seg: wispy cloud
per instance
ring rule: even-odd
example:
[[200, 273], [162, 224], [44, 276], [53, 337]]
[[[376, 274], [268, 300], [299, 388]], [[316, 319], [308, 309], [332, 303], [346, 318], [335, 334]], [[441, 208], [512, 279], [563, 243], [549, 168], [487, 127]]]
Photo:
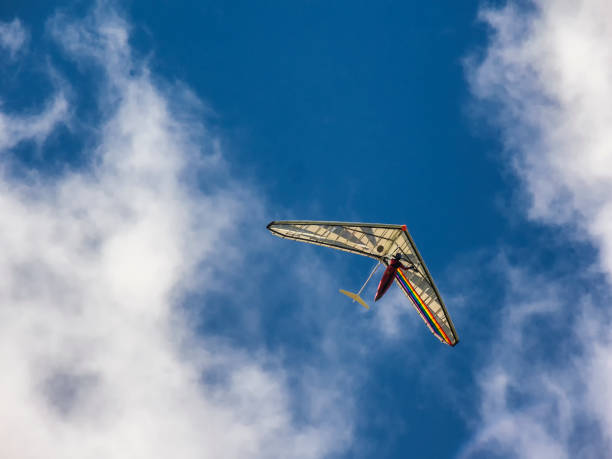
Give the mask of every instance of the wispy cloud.
[[549, 223], [571, 225], [587, 234], [600, 248], [606, 272], [612, 272], [611, 229], [608, 225], [612, 192], [612, 177], [609, 122], [612, 117], [612, 109], [605, 101], [612, 100], [612, 52], [610, 22], [612, 6], [606, 2], [586, 0], [574, 2], [536, 1], [532, 8], [525, 10], [511, 4], [500, 10], [484, 10], [480, 16], [491, 28], [490, 42], [485, 57], [473, 71], [472, 80], [474, 92], [479, 98], [498, 104], [500, 120], [504, 129], [504, 139], [519, 178], [523, 180], [530, 201], [529, 216]]
[[56, 129], [58, 125], [67, 122], [68, 118], [68, 103], [63, 93], [59, 92], [47, 103], [45, 108], [40, 113], [30, 114], [0, 113], [0, 151], [9, 149], [24, 141], [33, 141], [40, 144]]
[[[262, 205], [254, 192], [233, 187], [216, 141], [189, 111], [199, 109], [192, 95], [186, 97], [184, 91], [158, 87], [146, 66], [132, 57], [128, 42], [129, 24], [111, 10], [100, 7], [82, 20], [60, 15], [48, 22], [51, 35], [84, 72], [93, 65], [99, 76], [99, 108], [103, 116], [93, 131], [99, 135], [87, 153], [92, 159], [87, 169], [69, 172], [61, 176], [24, 183], [9, 175], [0, 176], [0, 206], [4, 222], [0, 237], [0, 365], [3, 374], [0, 392], [0, 457], [130, 457], [135, 458], [320, 457], [342, 448], [351, 437], [350, 423], [343, 418], [338, 393], [316, 374], [303, 376], [310, 384], [307, 407], [297, 423], [289, 375], [278, 360], [262, 351], [250, 353], [216, 341], [213, 337], [195, 336], [179, 306], [186, 291], [194, 287], [205, 293], [220, 259], [240, 259], [240, 253], [228, 241], [241, 219]], [[59, 94], [39, 115], [0, 115], [0, 148], [6, 150], [27, 138], [43, 142], [70, 113], [65, 99]], [[216, 182], [206, 193], [199, 184], [203, 176]], [[179, 109], [172, 101], [175, 97], [188, 104]]]
[[15, 19], [10, 22], [0, 22], [0, 48], [4, 48], [11, 58], [15, 58], [17, 54], [27, 43], [29, 39], [29, 33], [24, 27], [19, 19]]
[[508, 300], [498, 314], [503, 328], [486, 367], [478, 372], [481, 391], [481, 417], [473, 440], [464, 451], [464, 457], [486, 452], [515, 457], [597, 457], [608, 454], [612, 433], [612, 398], [607, 388], [612, 382], [612, 372], [605, 356], [612, 354], [609, 282], [612, 276], [612, 135], [609, 128], [612, 112], [612, 3], [597, 0], [559, 1], [538, 0], [527, 5], [510, 2], [502, 8], [482, 10], [481, 18], [490, 28], [489, 42], [484, 55], [469, 66], [472, 88], [476, 97], [496, 112], [506, 150], [506, 154], [523, 186], [528, 218], [554, 226], [561, 235], [598, 248], [598, 270], [608, 281], [588, 266], [589, 261], [577, 258], [567, 276], [557, 277], [552, 273], [535, 275], [526, 267], [506, 267], [506, 276], [510, 281]]

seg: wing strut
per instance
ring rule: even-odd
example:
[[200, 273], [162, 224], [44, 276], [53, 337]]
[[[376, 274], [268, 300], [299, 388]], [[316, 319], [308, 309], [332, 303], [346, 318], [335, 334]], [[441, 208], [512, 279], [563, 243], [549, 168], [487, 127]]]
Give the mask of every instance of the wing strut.
[[341, 289], [339, 291], [354, 300], [353, 302], [357, 301], [360, 304], [367, 309], [369, 309], [369, 305], [360, 297], [361, 292], [362, 292], [380, 265], [380, 260], [375, 266], [368, 277], [365, 282], [357, 293], [354, 293]]

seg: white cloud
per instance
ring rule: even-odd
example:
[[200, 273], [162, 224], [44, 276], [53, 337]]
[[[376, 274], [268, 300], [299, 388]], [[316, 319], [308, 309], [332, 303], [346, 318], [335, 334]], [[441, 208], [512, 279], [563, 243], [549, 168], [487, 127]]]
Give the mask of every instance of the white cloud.
[[[48, 24], [52, 35], [82, 68], [92, 63], [100, 70], [100, 107], [105, 116], [95, 145], [88, 153], [94, 158], [89, 169], [27, 183], [5, 174], [0, 177], [0, 208], [4, 223], [0, 233], [0, 364], [0, 457], [123, 458], [320, 457], [345, 447], [351, 436], [351, 427], [339, 392], [315, 371], [310, 377], [309, 403], [298, 424], [294, 420], [292, 393], [285, 371], [273, 357], [257, 351], [251, 354], [218, 343], [211, 337], [194, 336], [177, 306], [186, 288], [195, 286], [204, 291], [214, 272], [197, 269], [204, 261], [210, 266], [229, 256], [237, 257], [227, 242], [242, 219], [262, 205], [249, 191], [234, 191], [213, 140], [201, 124], [175, 109], [169, 94], [155, 85], [147, 69], [130, 57], [127, 22], [101, 7], [81, 22], [59, 15]], [[61, 93], [40, 114], [23, 116], [0, 114], [0, 146], [5, 150], [28, 138], [42, 142], [70, 112]], [[196, 188], [197, 174], [229, 182], [205, 194]]]
[[32, 114], [20, 115], [4, 113], [0, 112], [0, 151], [9, 149], [24, 141], [31, 140], [41, 144], [58, 125], [67, 121], [68, 115], [68, 104], [66, 98], [62, 93], [58, 93], [46, 106], [42, 112], [37, 114]]
[[29, 34], [19, 19], [15, 19], [10, 22], [0, 22], [0, 47], [5, 49], [9, 54], [11, 58], [14, 58], [19, 51], [24, 47], [29, 39]]
[[534, 10], [523, 11], [511, 3], [501, 10], [486, 10], [481, 16], [493, 29], [485, 58], [472, 74], [473, 91], [480, 98], [499, 103], [507, 148], [512, 153], [517, 175], [522, 179], [531, 201], [530, 216], [552, 224], [570, 224], [587, 233], [600, 247], [605, 270], [612, 273], [612, 229], [607, 225], [612, 203], [612, 135], [609, 126], [612, 116], [612, 106], [607, 102], [612, 100], [612, 18], [612, 3], [596, 0], [570, 1], [542, 1], [536, 1]]
[[[490, 354], [487, 358], [486, 365], [477, 371], [480, 394], [480, 419], [476, 434], [464, 449], [459, 457], [470, 457], [484, 451], [493, 452], [504, 457], [528, 457], [557, 458], [572, 457], [571, 434], [576, 427], [574, 418], [579, 410], [581, 396], [577, 386], [576, 369], [569, 354], [561, 367], [552, 364], [557, 352], [553, 343], [560, 337], [553, 331], [560, 325], [566, 327], [567, 315], [562, 313], [565, 307], [587, 307], [586, 302], [579, 303], [574, 297], [570, 306], [564, 298], [564, 288], [572, 279], [552, 279], [543, 275], [535, 275], [523, 267], [517, 268], [510, 265], [504, 256], [500, 256], [493, 263], [508, 284], [503, 306], [495, 316], [501, 328], [495, 330], [495, 341], [489, 347]], [[571, 329], [565, 339], [574, 340], [575, 331]], [[566, 342], [556, 343], [562, 347]]]
[[[484, 10], [481, 16], [491, 30], [486, 54], [469, 68], [473, 93], [490, 107], [497, 108], [507, 155], [523, 184], [530, 218], [550, 225], [598, 248], [600, 269], [609, 279], [604, 287], [596, 273], [573, 272], [570, 278], [535, 275], [523, 267], [518, 273], [521, 281], [508, 289], [512, 292], [500, 314], [505, 330], [492, 350], [489, 364], [479, 374], [482, 400], [480, 421], [473, 439], [462, 454], [467, 457], [483, 451], [493, 451], [513, 457], [599, 457], [607, 455], [612, 437], [612, 395], [607, 388], [612, 385], [612, 370], [606, 362], [612, 351], [609, 283], [612, 278], [612, 134], [609, 127], [612, 119], [612, 3], [599, 0], [558, 1], [538, 0], [527, 6], [510, 2], [503, 8]], [[552, 342], [550, 320], [556, 317], [563, 321], [564, 333], [559, 342]], [[569, 288], [577, 282], [591, 284], [592, 297], [570, 293]], [[573, 343], [562, 363], [554, 359], [552, 350]], [[545, 313], [547, 321], [540, 317], [542, 327], [534, 334], [533, 321]], [[524, 296], [531, 290], [539, 292], [539, 298]], [[508, 267], [510, 280], [518, 272]], [[576, 266], [584, 265], [584, 260], [576, 260]]]

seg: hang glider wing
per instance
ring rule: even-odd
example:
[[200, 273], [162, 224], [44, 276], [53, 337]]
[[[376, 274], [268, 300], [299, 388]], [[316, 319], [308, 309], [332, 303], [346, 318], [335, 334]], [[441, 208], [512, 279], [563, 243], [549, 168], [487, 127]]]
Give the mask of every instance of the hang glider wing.
[[396, 225], [332, 222], [298, 221], [272, 221], [267, 227], [273, 234], [280, 237], [333, 248], [373, 258], [378, 260], [386, 256], [391, 256], [400, 248], [397, 244], [406, 245], [401, 236], [403, 232], [402, 226]]
[[451, 346], [455, 346], [458, 342], [458, 338], [452, 322], [449, 316], [439, 293], [428, 272], [426, 271], [428, 278], [425, 278], [415, 271], [409, 270], [404, 270], [400, 268], [395, 275], [395, 281], [404, 293], [411, 301], [415, 309], [433, 334], [442, 342]]
[[279, 237], [328, 247], [373, 258], [388, 265], [388, 259], [401, 252], [404, 265], [412, 265], [411, 269], [399, 270], [395, 280], [435, 336], [444, 343], [453, 346], [459, 341], [453, 324], [437, 288], [405, 225], [396, 225], [316, 221], [272, 221], [267, 227], [270, 232]]

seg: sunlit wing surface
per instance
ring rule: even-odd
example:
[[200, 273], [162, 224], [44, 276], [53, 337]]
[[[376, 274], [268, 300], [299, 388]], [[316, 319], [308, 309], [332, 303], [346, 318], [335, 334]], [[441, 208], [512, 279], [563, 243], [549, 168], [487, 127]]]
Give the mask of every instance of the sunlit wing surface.
[[395, 280], [404, 293], [411, 301], [415, 309], [432, 333], [443, 343], [453, 346], [458, 343], [458, 338], [451, 320], [444, 306], [441, 298], [434, 284], [423, 280], [418, 274], [410, 271], [405, 271], [400, 268], [396, 273]]
[[328, 247], [373, 258], [387, 264], [389, 259], [399, 252], [403, 254], [405, 264], [412, 264], [414, 268], [398, 271], [395, 280], [434, 335], [444, 343], [453, 346], [459, 341], [453, 324], [437, 288], [425, 264], [405, 226], [380, 224], [310, 221], [272, 221], [267, 227], [275, 236]]

